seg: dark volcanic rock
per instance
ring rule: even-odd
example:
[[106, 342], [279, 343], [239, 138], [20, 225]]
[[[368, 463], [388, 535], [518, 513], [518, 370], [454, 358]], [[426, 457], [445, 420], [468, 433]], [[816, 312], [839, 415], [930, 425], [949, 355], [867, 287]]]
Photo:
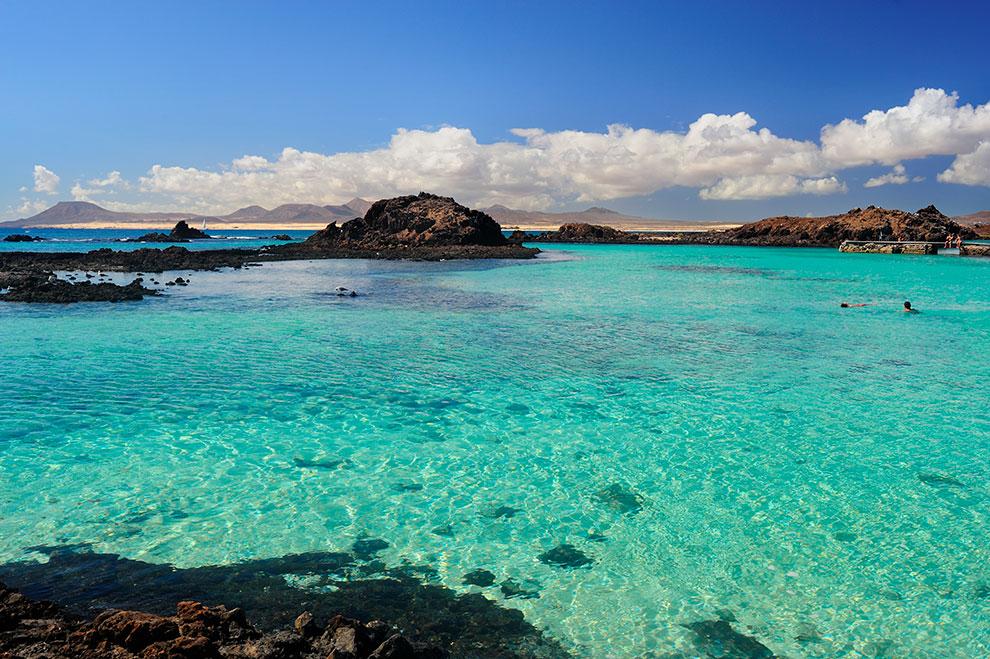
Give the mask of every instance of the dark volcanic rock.
[[325, 628], [319, 626], [308, 612], [299, 616], [295, 631], [283, 630], [263, 634], [248, 622], [243, 611], [222, 606], [208, 607], [193, 601], [178, 602], [175, 615], [161, 615], [136, 611], [105, 610], [88, 622], [66, 613], [51, 603], [34, 601], [0, 583], [0, 656], [23, 659], [96, 658], [134, 659], [143, 658], [204, 659], [221, 657], [267, 659], [307, 659], [311, 657], [432, 659], [444, 657], [445, 653], [438, 648], [412, 643], [384, 622], [374, 621], [367, 624], [338, 615], [333, 617]]
[[463, 579], [463, 583], [467, 585], [473, 585], [483, 587], [487, 587], [493, 585], [495, 582], [495, 575], [488, 570], [479, 568], [464, 575]]
[[3, 240], [5, 242], [29, 242], [44, 241], [45, 239], [41, 237], [35, 236], [31, 236], [23, 234], [12, 234], [4, 237]]
[[580, 550], [570, 544], [565, 543], [551, 549], [537, 556], [541, 562], [558, 567], [573, 568], [584, 567], [592, 564], [595, 562]]
[[734, 630], [729, 621], [722, 619], [696, 622], [682, 625], [697, 635], [698, 644], [707, 656], [722, 657], [729, 659], [772, 659], [776, 656], [773, 651], [755, 638], [740, 633]]
[[[50, 557], [47, 562], [13, 562], [0, 565], [0, 579], [21, 589], [32, 598], [52, 600], [88, 620], [108, 608], [137, 610], [172, 618], [178, 601], [200, 601], [212, 608], [220, 604], [240, 607], [265, 636], [255, 639], [247, 633], [222, 646], [224, 657], [295, 657], [299, 647], [313, 648], [312, 657], [327, 658], [331, 650], [319, 642], [337, 615], [369, 622], [363, 631], [384, 640], [397, 629], [412, 642], [445, 649], [452, 657], [491, 658], [526, 657], [548, 659], [568, 656], [560, 646], [526, 621], [521, 611], [502, 607], [480, 594], [459, 594], [445, 587], [424, 582], [425, 566], [378, 567], [378, 572], [369, 571], [369, 564], [347, 553], [314, 552], [255, 560], [226, 565], [180, 568], [137, 561], [111, 554], [92, 553], [81, 547], [32, 547]], [[315, 629], [301, 621], [305, 636], [292, 630], [302, 611], [312, 613]], [[314, 588], [301, 588], [288, 583], [287, 576], [306, 576]], [[6, 636], [0, 624], [0, 657], [4, 656]], [[183, 623], [179, 624], [180, 635], [185, 635]], [[354, 637], [365, 633], [355, 628]], [[0, 605], [0, 622], [5, 619]]]
[[300, 244], [271, 247], [270, 254], [324, 257], [344, 256], [429, 259], [462, 258], [529, 258], [539, 251], [510, 243], [503, 235], [497, 222], [485, 213], [462, 206], [452, 199], [425, 193], [382, 200], [373, 204], [364, 217], [348, 221], [340, 226], [334, 223], [315, 233]]
[[8, 288], [8, 292], [0, 296], [0, 301], [11, 302], [50, 303], [99, 302], [116, 302], [141, 300], [146, 296], [157, 296], [158, 292], [144, 287], [140, 277], [123, 286], [107, 282], [94, 283], [89, 281], [75, 283], [59, 279], [50, 273], [31, 274], [0, 276], [0, 287]]
[[869, 240], [918, 241], [942, 242], [948, 234], [961, 235], [965, 239], [975, 238], [976, 234], [972, 229], [958, 224], [930, 205], [913, 213], [870, 206], [865, 209], [855, 208], [844, 214], [824, 217], [772, 217], [724, 231], [703, 233], [692, 237], [690, 242], [766, 246], [807, 246], [838, 247], [844, 240], [859, 241]]
[[169, 235], [176, 239], [188, 240], [211, 239], [211, 236], [200, 230], [189, 226], [186, 221], [181, 220], [174, 226]]
[[202, 231], [189, 226], [186, 221], [182, 220], [175, 225], [168, 235], [160, 232], [153, 232], [145, 234], [137, 238], [129, 239], [124, 242], [171, 242], [175, 243], [184, 242], [201, 239], [211, 239], [211, 236]]
[[638, 234], [622, 231], [609, 226], [580, 223], [563, 224], [557, 231], [545, 232], [537, 236], [523, 238], [531, 242], [582, 243], [615, 243], [620, 244], [624, 243], [639, 242]]
[[289, 235], [287, 234], [277, 234], [271, 237], [273, 240], [290, 241], [294, 239]]
[[260, 257], [257, 251], [232, 249], [191, 251], [183, 247], [172, 246], [165, 249], [147, 248], [125, 251], [104, 248], [83, 253], [65, 252], [42, 253], [38, 252], [0, 252], [0, 271], [19, 271], [42, 272], [61, 270], [140, 272], [162, 272], [166, 270], [210, 270], [226, 267], [239, 268]]

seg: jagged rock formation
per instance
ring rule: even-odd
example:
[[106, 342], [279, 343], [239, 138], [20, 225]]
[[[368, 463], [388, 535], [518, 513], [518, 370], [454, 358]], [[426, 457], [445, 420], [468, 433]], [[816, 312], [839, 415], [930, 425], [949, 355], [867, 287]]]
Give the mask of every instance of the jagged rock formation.
[[294, 255], [300, 258], [309, 253], [323, 257], [370, 256], [389, 258], [524, 258], [532, 256], [538, 251], [510, 243], [504, 236], [498, 223], [485, 213], [470, 209], [449, 198], [423, 192], [419, 194], [382, 200], [372, 205], [365, 216], [339, 225], [333, 222], [298, 245], [285, 245], [272, 248], [267, 252], [279, 255]]
[[575, 243], [608, 243], [619, 244], [636, 242], [640, 241], [640, 234], [619, 230], [609, 226], [584, 223], [569, 223], [561, 226], [555, 231], [544, 232], [537, 235], [529, 235], [519, 231], [513, 232], [509, 239], [530, 242]]
[[772, 217], [721, 232], [707, 232], [696, 237], [699, 243], [771, 246], [802, 246], [837, 247], [844, 241], [943, 241], [948, 234], [962, 235], [964, 239], [977, 237], [971, 229], [960, 225], [940, 212], [932, 205], [913, 213], [870, 206], [865, 209], [855, 208], [844, 214], [821, 217]]
[[95, 659], [109, 657], [116, 659], [209, 659], [223, 657], [230, 659], [308, 659], [312, 657], [331, 657], [342, 659], [439, 659], [446, 655], [441, 650], [413, 643], [382, 621], [373, 621], [367, 624], [337, 615], [323, 627], [307, 612], [300, 614], [291, 629], [264, 634], [248, 622], [243, 610], [221, 606], [209, 607], [193, 601], [178, 602], [175, 615], [165, 616], [135, 611], [105, 610], [89, 622], [68, 614], [52, 603], [34, 601], [0, 583], [0, 656], [22, 659]]
[[201, 239], [211, 239], [212, 237], [200, 230], [189, 226], [185, 220], [180, 220], [167, 235], [160, 232], [153, 232], [145, 234], [137, 238], [125, 240], [125, 242], [169, 242], [178, 243]]

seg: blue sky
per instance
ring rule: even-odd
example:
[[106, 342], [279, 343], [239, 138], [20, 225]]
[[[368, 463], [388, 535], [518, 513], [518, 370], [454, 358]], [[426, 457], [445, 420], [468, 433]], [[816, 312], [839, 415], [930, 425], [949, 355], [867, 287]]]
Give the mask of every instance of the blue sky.
[[[990, 144], [990, 78], [986, 28], [990, 23], [990, 4], [900, 2], [852, 3], [473, 2], [399, 3], [259, 2], [218, 3], [2, 2], [0, 11], [0, 218], [19, 217], [61, 199], [84, 199], [119, 208], [182, 207], [221, 212], [250, 202], [270, 206], [289, 200], [323, 203], [402, 192], [423, 185], [479, 205], [496, 202], [520, 207], [575, 208], [595, 204], [655, 217], [744, 219], [779, 213], [824, 213], [871, 203], [913, 209], [933, 202], [949, 214], [990, 208]], [[865, 113], [907, 107], [918, 88], [956, 92], [959, 98], [929, 96], [903, 113], [911, 119], [835, 136], [837, 155], [823, 156], [822, 127], [848, 119], [861, 124]], [[717, 144], [670, 141], [708, 113], [727, 118], [742, 112], [756, 122], [717, 120], [709, 128]], [[609, 124], [649, 131], [607, 139]], [[866, 180], [885, 175], [907, 182], [864, 188]], [[402, 128], [411, 130], [397, 146], [393, 138]], [[515, 128], [540, 129], [541, 133], [513, 134]], [[762, 127], [780, 144], [757, 137]]]

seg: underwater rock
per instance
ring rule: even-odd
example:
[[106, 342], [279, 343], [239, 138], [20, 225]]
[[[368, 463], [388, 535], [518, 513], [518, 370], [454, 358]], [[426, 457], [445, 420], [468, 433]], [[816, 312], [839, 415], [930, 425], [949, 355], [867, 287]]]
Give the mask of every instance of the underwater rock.
[[526, 590], [517, 582], [511, 578], [504, 581], [500, 584], [500, 591], [506, 599], [532, 599], [541, 597], [537, 590]]
[[454, 537], [454, 531], [452, 525], [448, 524], [435, 527], [430, 532], [434, 534], [443, 537]]
[[696, 634], [699, 647], [709, 656], [730, 659], [771, 659], [775, 656], [772, 650], [761, 643], [755, 638], [736, 632], [727, 620], [707, 620], [682, 625]]
[[523, 509], [521, 509], [503, 505], [496, 508], [487, 513], [486, 516], [493, 519], [510, 519]]
[[360, 559], [367, 560], [371, 559], [377, 554], [390, 546], [388, 542], [384, 540], [376, 538], [360, 538], [353, 543], [352, 548], [354, 555]]
[[635, 513], [642, 509], [644, 501], [643, 497], [637, 493], [618, 483], [615, 483], [597, 492], [597, 498], [608, 506], [610, 509], [623, 514]]
[[955, 487], [962, 488], [966, 487], [964, 483], [950, 476], [934, 473], [919, 472], [916, 477], [923, 483], [933, 487]]
[[546, 564], [558, 567], [569, 568], [577, 568], [592, 565], [595, 561], [571, 544], [565, 543], [542, 553], [537, 557], [540, 561]]
[[479, 568], [464, 575], [462, 583], [469, 585], [484, 587], [492, 586], [495, 582], [495, 575], [488, 570]]
[[334, 470], [339, 468], [347, 463], [347, 459], [317, 460], [311, 460], [299, 457], [294, 457], [292, 461], [294, 465], [301, 468], [305, 468], [329, 470]]
[[514, 414], [529, 414], [531, 410], [528, 406], [520, 403], [512, 403], [506, 406], [506, 411], [510, 412]]

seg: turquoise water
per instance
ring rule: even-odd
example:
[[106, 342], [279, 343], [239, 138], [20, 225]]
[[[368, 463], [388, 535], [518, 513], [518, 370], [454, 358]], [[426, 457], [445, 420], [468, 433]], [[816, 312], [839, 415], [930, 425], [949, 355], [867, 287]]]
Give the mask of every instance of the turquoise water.
[[[0, 228], [0, 252], [13, 251], [57, 252], [64, 251], [86, 251], [104, 248], [129, 251], [144, 248], [167, 248], [177, 243], [136, 243], [120, 242], [124, 239], [131, 239], [149, 233], [152, 229], [40, 229]], [[270, 239], [273, 234], [287, 234], [298, 240], [309, 236], [313, 231], [287, 230], [256, 230], [226, 229], [219, 231], [209, 231], [215, 237], [210, 240], [200, 240], [177, 244], [189, 250], [255, 248], [270, 244], [282, 244], [285, 242]], [[2, 241], [4, 237], [13, 234], [26, 234], [45, 238], [47, 240], [27, 243]], [[167, 233], [170, 229], [162, 227], [161, 232]]]
[[[431, 565], [441, 583], [460, 592], [475, 591], [514, 609], [573, 652], [585, 656], [704, 656], [686, 623], [735, 616], [734, 628], [786, 656], [972, 657], [990, 654], [990, 405], [990, 261], [957, 258], [840, 254], [836, 251], [698, 247], [574, 246], [525, 263], [287, 262], [234, 272], [194, 274], [193, 285], [141, 303], [60, 307], [0, 305], [0, 560], [42, 560], [31, 545], [91, 543], [95, 551], [186, 567], [349, 547], [360, 536], [386, 539], [383, 561]], [[595, 562], [571, 569], [545, 564], [539, 554], [568, 542]], [[540, 597], [504, 599], [496, 584], [510, 577]], [[463, 575], [482, 567], [497, 577], [493, 587], [464, 586]], [[340, 284], [364, 293], [353, 300], [326, 294]], [[902, 300], [911, 299], [921, 314], [900, 313]], [[865, 308], [839, 309], [841, 301], [877, 303]]]

